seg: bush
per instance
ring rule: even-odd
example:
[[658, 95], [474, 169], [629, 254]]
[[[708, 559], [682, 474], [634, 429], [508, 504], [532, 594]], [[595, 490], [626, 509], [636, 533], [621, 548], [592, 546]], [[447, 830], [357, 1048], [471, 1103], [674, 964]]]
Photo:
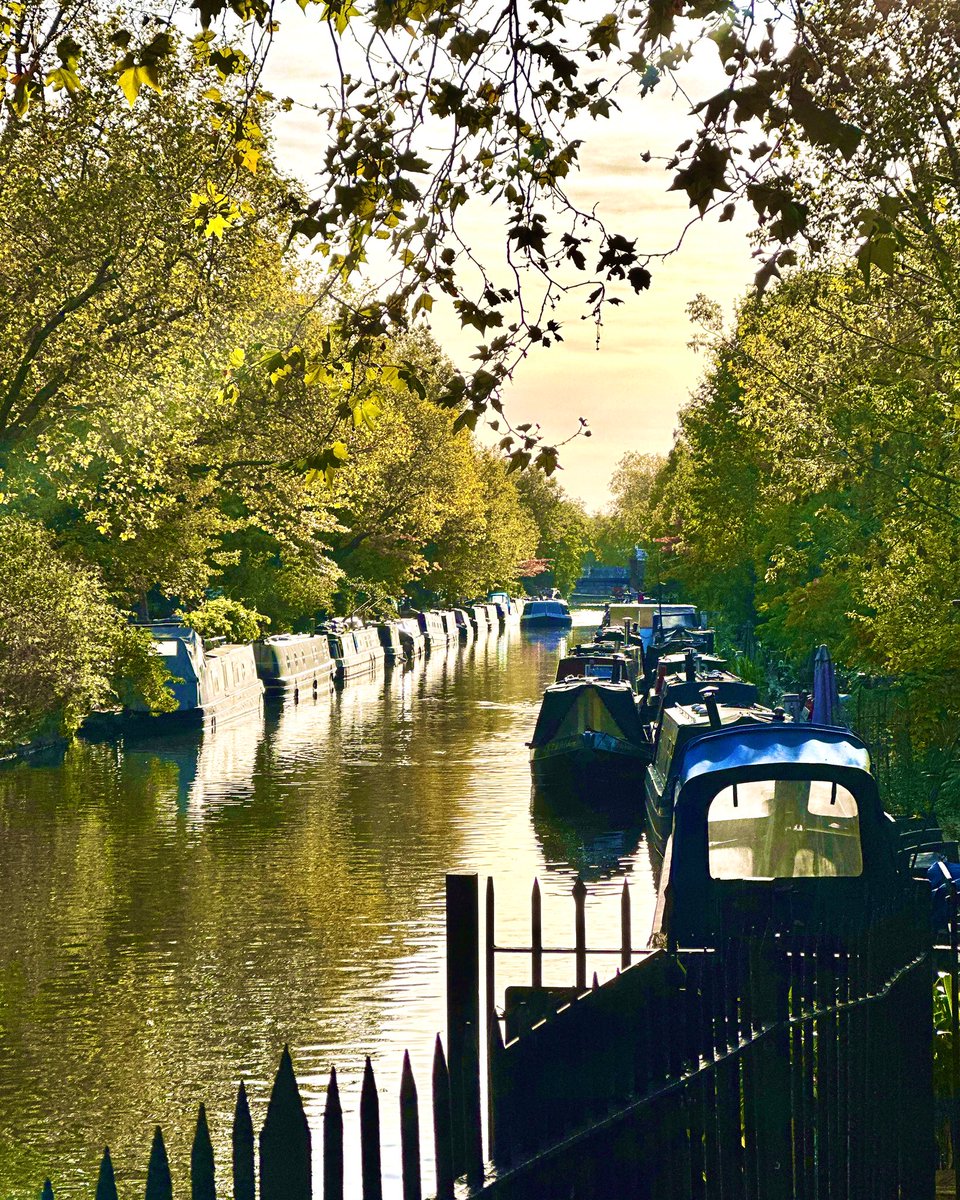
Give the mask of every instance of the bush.
[[96, 572], [71, 562], [58, 552], [49, 533], [42, 527], [19, 516], [0, 516], [0, 748], [11, 748], [33, 741], [72, 736], [92, 709], [115, 705], [135, 693], [156, 711], [176, 707], [165, 682], [168, 674], [162, 661], [150, 651], [150, 633], [130, 627], [122, 614], [112, 603]]
[[229, 643], [247, 643], [257, 640], [270, 623], [270, 619], [256, 610], [247, 607], [240, 602], [224, 597], [206, 601], [194, 610], [178, 614], [186, 625], [193, 629], [203, 638], [224, 637]]

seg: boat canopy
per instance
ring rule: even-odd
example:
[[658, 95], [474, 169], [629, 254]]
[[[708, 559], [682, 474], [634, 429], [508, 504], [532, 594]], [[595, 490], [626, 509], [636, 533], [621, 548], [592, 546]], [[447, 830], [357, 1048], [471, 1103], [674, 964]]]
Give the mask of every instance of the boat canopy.
[[780, 722], [705, 733], [684, 748], [684, 757], [679, 769], [681, 786], [689, 780], [714, 772], [759, 768], [807, 765], [816, 768], [849, 768], [870, 772], [869, 754], [863, 742], [853, 734], [835, 728]]
[[558, 738], [577, 735], [585, 729], [606, 733], [641, 744], [644, 740], [644, 733], [634, 699], [634, 693], [629, 683], [607, 683], [579, 677], [546, 688], [530, 746], [536, 749]]
[[895, 900], [904, 883], [897, 869], [895, 828], [883, 809], [865, 745], [856, 736], [832, 727], [789, 724], [780, 721], [703, 734], [683, 747], [672, 831], [665, 855], [654, 928], [687, 945], [711, 944], [744, 928], [824, 928], [840, 936], [848, 924]]

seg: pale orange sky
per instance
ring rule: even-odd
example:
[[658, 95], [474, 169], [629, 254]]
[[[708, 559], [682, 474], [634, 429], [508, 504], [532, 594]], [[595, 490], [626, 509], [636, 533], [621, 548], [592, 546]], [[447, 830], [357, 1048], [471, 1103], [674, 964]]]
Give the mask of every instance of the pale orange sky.
[[[562, 441], [585, 415], [593, 432], [590, 439], [579, 438], [562, 450], [560, 479], [566, 490], [596, 510], [607, 503], [609, 479], [619, 458], [627, 451], [666, 452], [671, 444], [677, 413], [701, 374], [704, 360], [687, 346], [692, 330], [684, 308], [699, 291], [721, 304], [728, 315], [755, 275], [746, 220], [720, 224], [710, 218], [690, 229], [681, 251], [664, 261], [651, 263], [653, 286], [639, 296], [623, 290], [626, 305], [609, 312], [597, 351], [593, 324], [580, 320], [580, 302], [572, 301], [557, 314], [563, 323], [564, 342], [532, 354], [518, 369], [503, 395], [512, 422], [539, 421], [549, 441]], [[685, 194], [665, 191], [669, 180], [661, 164], [641, 162], [642, 152], [669, 155], [688, 134], [685, 101], [669, 97], [664, 83], [649, 97], [622, 100], [623, 111], [606, 120], [577, 127], [584, 140], [579, 177], [569, 185], [571, 196], [583, 209], [595, 205], [612, 229], [638, 238], [641, 248], [663, 250], [674, 244], [690, 215]], [[306, 103], [317, 103], [327, 51], [326, 32], [316, 19], [294, 8], [286, 17], [272, 52], [267, 82], [274, 91]], [[277, 128], [279, 164], [309, 184], [325, 149], [325, 128], [313, 114], [297, 108], [280, 118]], [[476, 344], [474, 330], [461, 331], [455, 317], [437, 304], [430, 319], [438, 341], [461, 369], [469, 369], [469, 356]], [[472, 250], [484, 261], [501, 261], [503, 232], [494, 212], [477, 204], [468, 215]], [[723, 78], [709, 49], [695, 67], [697, 90]]]

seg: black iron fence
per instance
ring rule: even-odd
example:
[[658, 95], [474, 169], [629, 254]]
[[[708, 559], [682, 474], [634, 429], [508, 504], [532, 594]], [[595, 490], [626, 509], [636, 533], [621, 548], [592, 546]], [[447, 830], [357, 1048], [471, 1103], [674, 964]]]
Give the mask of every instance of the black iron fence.
[[[543, 946], [539, 887], [532, 896], [530, 946], [497, 945], [492, 884], [486, 895], [486, 988], [481, 992], [478, 888], [476, 876], [450, 876], [447, 883], [448, 957], [448, 1050], [437, 1037], [428, 1099], [419, 1089], [405, 1057], [399, 1097], [403, 1200], [465, 1196], [531, 1200], [592, 1200], [625, 1195], [676, 1200], [759, 1200], [933, 1197], [937, 1126], [946, 1126], [959, 1146], [960, 1019], [955, 1003], [948, 1020], [946, 1107], [934, 1112], [934, 967], [938, 952], [952, 998], [957, 999], [958, 949], [955, 899], [952, 947], [933, 951], [928, 892], [859, 928], [838, 921], [828, 930], [747, 932], [712, 949], [639, 951], [632, 946], [629, 889], [620, 895], [621, 945], [592, 947], [587, 936], [584, 885], [574, 888], [572, 946]], [[190, 1158], [191, 1197], [199, 1200], [232, 1194], [236, 1200], [259, 1200], [344, 1200], [344, 1125], [335, 1070], [330, 1077], [322, 1129], [322, 1179], [311, 1178], [311, 1137], [289, 1054], [284, 1051], [262, 1129], [256, 1135], [241, 1084], [232, 1131], [232, 1179], [216, 1181], [210, 1132], [201, 1106]], [[360, 1192], [363, 1200], [382, 1200], [380, 1094], [368, 1059], [360, 1101]], [[506, 991], [506, 1014], [495, 1013], [497, 954], [529, 954], [531, 985]], [[162, 1132], [156, 1129], [148, 1172], [146, 1200], [168, 1200], [174, 1195]], [[571, 955], [572, 987], [542, 989], [542, 961], [546, 954]], [[620, 957], [616, 978], [587, 987], [586, 957], [600, 952]], [[108, 1151], [101, 1167], [96, 1200], [114, 1200], [116, 1187]], [[490, 1108], [481, 1115], [479, 1046], [486, 1043]], [[436, 1166], [426, 1173], [420, 1151], [429, 1142]]]

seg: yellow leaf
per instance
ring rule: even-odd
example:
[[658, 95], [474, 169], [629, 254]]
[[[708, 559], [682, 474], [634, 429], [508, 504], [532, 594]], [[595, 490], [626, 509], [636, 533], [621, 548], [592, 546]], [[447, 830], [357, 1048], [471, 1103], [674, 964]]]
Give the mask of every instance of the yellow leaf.
[[159, 84], [159, 78], [157, 66], [152, 65], [144, 65], [136, 68], [138, 78], [141, 84], [149, 87], [158, 94], [162, 94], [162, 90]]
[[239, 368], [242, 367], [245, 361], [245, 351], [241, 348], [238, 347], [233, 350], [229, 357], [230, 364], [235, 368]]
[[212, 87], [202, 93], [202, 98], [214, 102], [219, 102], [222, 98], [221, 93], [218, 89]]
[[331, 452], [336, 459], [341, 462], [347, 461], [349, 457], [349, 453], [346, 444], [340, 441], [332, 443]]
[[258, 167], [261, 151], [251, 146], [245, 150], [242, 160], [242, 165], [252, 173], [256, 173]]
[[209, 219], [204, 230], [204, 237], [216, 236], [218, 239], [222, 239], [223, 234], [229, 225], [227, 221], [221, 214], [215, 214]]
[[432, 297], [428, 294], [424, 292], [415, 302], [412, 311], [412, 315], [416, 316], [421, 310], [429, 312], [432, 310]]
[[51, 71], [46, 78], [46, 82], [53, 86], [54, 90], [65, 90], [71, 95], [80, 90], [81, 86], [79, 79], [73, 70], [67, 67], [61, 67]]
[[139, 76], [139, 69], [135, 67], [129, 67], [120, 74], [118, 83], [132, 109], [139, 93], [142, 82]]

